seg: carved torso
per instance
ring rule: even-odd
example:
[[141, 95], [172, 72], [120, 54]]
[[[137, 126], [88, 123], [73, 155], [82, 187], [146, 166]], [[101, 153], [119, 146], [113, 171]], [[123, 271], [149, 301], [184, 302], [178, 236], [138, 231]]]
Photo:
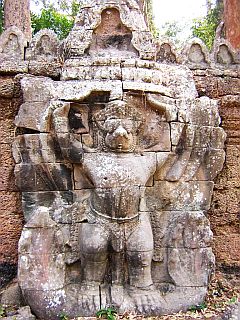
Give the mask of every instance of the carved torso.
[[88, 153], [84, 155], [83, 170], [94, 185], [94, 190], [92, 191], [91, 204], [94, 209], [102, 213], [102, 214], [117, 218], [131, 217], [138, 213], [141, 194], [140, 188], [145, 186], [149, 179], [154, 173], [156, 169], [156, 157], [154, 153], [147, 153], [143, 155], [138, 155], [130, 153], [123, 154], [107, 153]]

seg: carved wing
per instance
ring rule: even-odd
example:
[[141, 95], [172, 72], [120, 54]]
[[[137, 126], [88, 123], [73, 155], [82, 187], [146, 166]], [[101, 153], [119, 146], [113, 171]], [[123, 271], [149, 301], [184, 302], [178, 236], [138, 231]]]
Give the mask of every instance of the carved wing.
[[[146, 188], [146, 207], [151, 213], [152, 226], [155, 246], [153, 259], [155, 268], [160, 268], [159, 274], [166, 274], [160, 281], [172, 283], [181, 286], [205, 286], [209, 275], [214, 265], [214, 259], [210, 246], [212, 235], [208, 220], [203, 213], [209, 209], [213, 188], [213, 180], [222, 168], [225, 157], [224, 148], [225, 134], [223, 129], [219, 127], [219, 116], [216, 102], [205, 97], [191, 100], [175, 100], [175, 107], [166, 102], [167, 98], [156, 95], [150, 95], [146, 96], [150, 106], [164, 114], [170, 127], [170, 140], [171, 148], [169, 152], [157, 152], [157, 170], [154, 176], [154, 186]], [[202, 265], [197, 271], [195, 267], [197, 261]], [[178, 113], [173, 121], [174, 112]]]

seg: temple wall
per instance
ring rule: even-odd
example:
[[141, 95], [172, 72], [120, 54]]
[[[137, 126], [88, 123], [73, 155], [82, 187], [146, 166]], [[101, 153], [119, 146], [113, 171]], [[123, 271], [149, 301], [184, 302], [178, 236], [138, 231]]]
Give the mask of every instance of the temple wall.
[[211, 98], [218, 99], [219, 103], [219, 109], [222, 120], [222, 126], [227, 134], [227, 139], [225, 144], [226, 152], [226, 161], [223, 170], [218, 176], [215, 182], [214, 192], [213, 196], [211, 209], [209, 212], [209, 217], [211, 224], [212, 231], [214, 232], [214, 249], [217, 261], [217, 266], [227, 272], [239, 272], [240, 264], [240, 230], [239, 226], [240, 214], [240, 189], [240, 133], [240, 82], [239, 75], [235, 74], [228, 76], [217, 76], [209, 74], [199, 75], [195, 71], [195, 80], [198, 91], [200, 94], [204, 92]]
[[23, 220], [20, 195], [15, 185], [14, 172], [14, 161], [12, 155], [11, 147], [15, 133], [13, 121], [21, 103], [21, 99], [18, 85], [16, 80], [14, 80], [14, 76], [2, 75], [0, 77], [0, 126], [1, 130], [0, 141], [0, 161], [1, 165], [0, 170], [0, 226], [0, 287], [4, 286], [12, 278], [16, 275], [17, 266], [17, 251], [18, 241], [21, 233]]
[[[194, 77], [199, 96], [207, 96], [218, 100], [220, 113], [222, 118], [222, 126], [227, 133], [226, 148], [226, 160], [223, 170], [216, 180], [211, 208], [208, 213], [214, 235], [214, 249], [217, 260], [217, 267], [229, 273], [240, 271], [240, 231], [239, 227], [240, 213], [239, 209], [240, 197], [240, 160], [240, 81], [239, 64], [233, 69], [231, 64], [223, 67], [219, 72], [218, 68], [197, 68], [192, 61], [189, 66], [193, 71]], [[0, 157], [1, 161], [0, 176], [0, 197], [1, 201], [0, 214], [0, 289], [16, 275], [17, 265], [17, 246], [23, 223], [20, 195], [14, 183], [14, 164], [11, 147], [15, 133], [14, 119], [22, 102], [18, 74], [30, 74], [48, 76], [56, 80], [59, 76], [60, 64], [55, 62], [46, 62], [36, 61], [32, 58], [28, 61], [11, 62], [8, 66], [5, 62], [0, 61], [0, 126], [1, 130], [0, 141]], [[173, 49], [169, 51], [170, 46], [160, 47], [157, 57], [159, 62], [176, 63]], [[189, 64], [183, 59], [182, 63]]]

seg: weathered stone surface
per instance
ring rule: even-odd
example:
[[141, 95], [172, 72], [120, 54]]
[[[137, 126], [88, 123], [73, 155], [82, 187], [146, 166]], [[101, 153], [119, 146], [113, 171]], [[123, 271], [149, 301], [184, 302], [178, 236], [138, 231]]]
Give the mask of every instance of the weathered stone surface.
[[43, 76], [50, 77], [55, 79], [60, 77], [61, 67], [62, 66], [60, 62], [53, 61], [55, 62], [49, 61], [30, 61], [29, 64], [29, 73], [38, 76]]
[[49, 132], [50, 130], [50, 124], [48, 118], [49, 120], [50, 114], [50, 108], [48, 103], [40, 102], [27, 102], [23, 104], [22, 104], [14, 122], [16, 126], [26, 128], [32, 129], [41, 132]]
[[232, 0], [228, 1], [224, 1], [224, 18], [227, 38], [235, 49], [239, 49], [239, 44], [240, 34], [239, 23], [240, 19], [236, 13], [239, 9], [239, 2], [235, 0]]
[[176, 248], [169, 248], [168, 251], [168, 270], [170, 275], [174, 282], [178, 286], [188, 286], [193, 287], [197, 286], [202, 287], [207, 286], [209, 279], [213, 273], [215, 263], [215, 259], [211, 249], [208, 248], [204, 249], [197, 249], [193, 250]]
[[5, 121], [11, 120], [11, 123], [17, 113], [21, 102], [20, 101], [18, 98], [8, 99], [1, 98], [0, 101], [0, 121], [3, 120], [7, 120]]
[[166, 314], [178, 312], [178, 310], [188, 311], [189, 307], [190, 307], [194, 305], [198, 305], [203, 301], [205, 296], [207, 292], [207, 287], [194, 287], [180, 286], [182, 287], [177, 287], [173, 290], [170, 289], [167, 293], [165, 297], [166, 305], [163, 306], [163, 313]]
[[161, 255], [160, 253], [162, 249], [170, 248], [179, 248], [196, 249], [210, 247], [212, 240], [212, 233], [210, 229], [210, 224], [208, 220], [204, 214], [200, 211], [189, 211], [185, 213], [180, 213], [176, 211], [155, 211], [150, 214], [152, 222], [154, 237], [154, 261], [161, 261], [160, 257]]
[[46, 29], [42, 29], [34, 36], [26, 53], [26, 59], [29, 60], [35, 60], [43, 62], [55, 60], [58, 56], [59, 46], [60, 48], [60, 42], [58, 39], [56, 34], [51, 30]]
[[[20, 285], [22, 289], [47, 290], [61, 289], [64, 285], [65, 266], [64, 255], [62, 254], [50, 254], [52, 253], [44, 254], [37, 254], [20, 254], [19, 261], [19, 265], [18, 280]], [[49, 267], [46, 269], [39, 268], [39, 265], [46, 265]], [[42, 239], [43, 243], [49, 239]]]
[[[146, 26], [136, 1], [101, 1], [83, 3], [73, 29], [61, 46], [62, 52], [58, 52], [59, 42], [46, 31], [36, 36], [27, 52], [30, 73], [47, 76], [24, 76], [21, 81], [23, 102], [15, 122], [18, 128], [19, 136], [15, 138], [13, 152], [16, 163], [15, 172], [17, 184], [22, 193], [24, 215], [26, 222], [19, 245], [19, 280], [26, 300], [39, 318], [55, 320], [63, 310], [71, 317], [92, 315], [104, 305], [113, 305], [121, 312], [130, 311], [150, 315], [158, 315], [202, 302], [214, 264], [211, 248], [212, 235], [208, 221], [203, 212], [209, 209], [215, 175], [221, 170], [224, 159], [224, 132], [219, 126], [220, 120], [216, 101], [197, 93], [191, 72], [186, 66], [176, 65], [178, 58], [166, 44], [158, 49]], [[195, 41], [188, 49], [188, 64], [204, 69], [210, 65], [208, 53], [203, 46]], [[213, 74], [216, 79], [212, 91], [218, 90], [218, 76], [228, 74], [221, 70]], [[236, 126], [232, 124], [230, 138], [235, 138]], [[58, 62], [63, 63], [63, 69], [58, 77]], [[207, 89], [201, 78], [202, 93]], [[203, 73], [195, 71], [198, 77], [203, 77]], [[168, 60], [166, 64], [158, 63], [164, 59]], [[236, 121], [231, 117], [224, 121]]]
[[27, 44], [27, 40], [25, 38], [23, 33], [16, 27], [10, 27], [1, 34], [0, 41], [0, 49], [1, 53], [0, 56], [0, 60], [23, 60], [24, 58], [24, 48], [25, 48]]
[[29, 164], [17, 164], [15, 167], [15, 171], [16, 183], [18, 187], [21, 191], [57, 191], [72, 190], [71, 169], [63, 164], [42, 164], [37, 165]]
[[0, 143], [3, 144], [11, 144], [13, 142], [14, 136], [15, 127], [12, 119], [6, 119], [4, 120], [0, 120], [1, 132], [0, 139]]
[[41, 163], [49, 163], [62, 162], [63, 158], [58, 144], [55, 138], [51, 134], [42, 133], [38, 134], [31, 134], [19, 135], [15, 140], [12, 147], [13, 156], [16, 163], [34, 163], [36, 164]]
[[173, 43], [170, 42], [170, 40], [166, 41], [165, 42], [164, 40], [159, 43], [157, 43], [157, 48], [156, 61], [162, 63], [177, 63], [179, 62], [179, 58], [176, 52], [176, 49]]
[[4, 290], [1, 296], [1, 300], [0, 301], [2, 305], [9, 306], [16, 306], [20, 307], [23, 306], [23, 298], [21, 290], [17, 282], [16, 281]]
[[29, 306], [25, 306], [18, 309], [17, 313], [12, 316], [9, 316], [3, 318], [6, 320], [35, 320], [36, 318], [31, 312], [31, 310]]
[[[22, 204], [24, 215], [25, 221], [28, 222], [32, 217], [35, 213], [38, 208], [45, 206], [48, 208], [51, 218], [55, 221], [59, 223], [71, 223], [72, 219], [72, 215], [71, 206], [73, 203], [73, 194], [71, 191], [59, 192], [49, 191], [49, 192], [46, 191], [42, 192], [22, 192]], [[69, 206], [71, 207], [68, 211], [64, 210]]]
[[[1, 74], [10, 74], [15, 75], [21, 73], [28, 73], [28, 62], [26, 61], [17, 60], [13, 59], [13, 60], [0, 60], [0, 70]], [[1, 59], [1, 56], [0, 58]]]
[[6, 165], [2, 165], [0, 168], [0, 190], [3, 191], [17, 191], [17, 188], [14, 181], [14, 167], [12, 164], [10, 167]]
[[14, 91], [15, 83], [13, 79], [9, 77], [1, 77], [0, 80], [0, 96], [6, 98], [12, 98], [14, 94]]
[[210, 63], [210, 59], [209, 52], [205, 44], [199, 39], [195, 38], [196, 39], [191, 39], [185, 46], [181, 53], [182, 57], [183, 63], [187, 64], [191, 69], [205, 69], [209, 67]]
[[[193, 182], [193, 181], [182, 183], [178, 182], [174, 182], [158, 181], [153, 188], [149, 187], [146, 188], [146, 206], [149, 211], [165, 209], [163, 210], [207, 210], [209, 209], [213, 186], [213, 182]], [[144, 207], [140, 210], [146, 210]]]

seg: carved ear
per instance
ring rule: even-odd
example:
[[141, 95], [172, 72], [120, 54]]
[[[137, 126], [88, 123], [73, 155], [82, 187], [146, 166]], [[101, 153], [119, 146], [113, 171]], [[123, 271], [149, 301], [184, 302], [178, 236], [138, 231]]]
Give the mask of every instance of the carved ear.
[[103, 132], [107, 132], [106, 131], [105, 127], [101, 124], [101, 122], [97, 117], [95, 114], [93, 117], [93, 121], [94, 121], [98, 129]]
[[165, 114], [170, 107], [169, 105], [160, 101], [155, 97], [151, 94], [149, 93], [146, 95], [147, 101], [152, 108], [163, 114]]

